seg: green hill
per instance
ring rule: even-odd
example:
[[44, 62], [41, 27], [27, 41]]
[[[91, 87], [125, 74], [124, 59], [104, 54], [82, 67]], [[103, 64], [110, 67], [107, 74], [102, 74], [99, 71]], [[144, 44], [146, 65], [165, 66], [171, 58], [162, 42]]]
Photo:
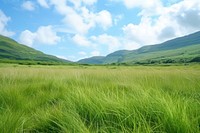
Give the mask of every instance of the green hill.
[[[112, 53], [101, 59], [102, 64], [122, 63], [135, 64], [140, 64], [161, 63], [177, 63], [190, 62], [194, 62], [192, 61], [198, 62], [198, 61], [200, 57], [200, 31], [186, 36], [173, 39], [160, 44], [150, 45], [144, 46], [136, 50], [128, 51], [130, 50], [122, 50]], [[97, 62], [93, 62], [90, 64], [98, 64], [98, 59]], [[93, 59], [88, 57], [87, 62], [90, 62], [90, 59]], [[82, 63], [86, 63], [83, 58]]]
[[194, 59], [200, 57], [200, 44], [196, 44], [198, 45], [185, 46], [185, 47], [169, 50], [164, 50], [153, 52], [149, 52], [138, 54], [134, 54], [132, 53], [125, 56], [123, 61], [124, 61], [131, 64], [146, 64], [163, 63], [182, 63], [197, 62], [192, 59]]
[[31, 64], [61, 64], [72, 63], [69, 61], [58, 58], [54, 56], [48, 55], [34, 49], [24, 45], [20, 44], [13, 40], [7, 37], [1, 36], [0, 34], [0, 62], [14, 63]]

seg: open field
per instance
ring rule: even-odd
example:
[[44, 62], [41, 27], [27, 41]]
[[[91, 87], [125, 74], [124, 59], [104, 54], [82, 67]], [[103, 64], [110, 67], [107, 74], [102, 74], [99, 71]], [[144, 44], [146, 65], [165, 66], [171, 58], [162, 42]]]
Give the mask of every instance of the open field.
[[81, 132], [85, 133], [90, 132], [128, 132], [147, 133], [151, 132], [176, 133], [196, 133], [200, 132], [200, 65], [188, 66], [171, 66], [167, 67], [149, 66], [122, 67], [104, 66], [99, 67], [63, 66], [30, 66], [32, 67], [24, 66], [2, 65], [1, 63], [0, 68], [0, 132], [4, 133], [25, 132], [37, 133], [38, 132], [60, 132], [65, 133], [74, 132], [76, 133]]

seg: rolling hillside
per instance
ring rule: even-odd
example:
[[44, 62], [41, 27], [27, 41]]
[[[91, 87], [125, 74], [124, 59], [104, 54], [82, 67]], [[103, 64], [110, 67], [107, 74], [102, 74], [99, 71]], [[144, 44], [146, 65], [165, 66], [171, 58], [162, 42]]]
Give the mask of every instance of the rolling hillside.
[[0, 34], [0, 62], [16, 63], [39, 64], [49, 64], [70, 63], [70, 61], [65, 60], [58, 58], [54, 56], [48, 55], [34, 49], [18, 43], [15, 41], [7, 37], [1, 36]]
[[[122, 63], [135, 64], [139, 64], [160, 63], [171, 63], [175, 62], [180, 63], [196, 61], [199, 61], [200, 53], [200, 31], [186, 36], [170, 40], [160, 44], [150, 45], [144, 46], [136, 50], [128, 51], [130, 50], [122, 50], [112, 53], [101, 59], [102, 64]], [[94, 58], [89, 58], [86, 60], [82, 59], [80, 63], [86, 63], [90, 62], [91, 61], [89, 60]], [[99, 63], [98, 59], [95, 63], [94, 61], [90, 64], [99, 64]]]

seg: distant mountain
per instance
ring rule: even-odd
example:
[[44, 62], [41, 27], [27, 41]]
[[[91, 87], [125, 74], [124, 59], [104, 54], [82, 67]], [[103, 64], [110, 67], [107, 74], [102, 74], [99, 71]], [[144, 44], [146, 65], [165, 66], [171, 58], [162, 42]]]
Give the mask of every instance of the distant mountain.
[[[192, 60], [200, 57], [200, 31], [189, 35], [173, 39], [160, 44], [150, 45], [144, 46], [136, 50], [123, 50], [117, 51], [108, 55], [103, 58], [102, 57], [100, 61], [103, 64], [122, 63], [135, 64], [139, 63], [137, 64], [162, 63], [171, 63], [175, 62], [179, 63], [183, 62], [187, 62], [194, 61]], [[99, 61], [97, 60], [87, 64], [100, 64], [98, 63]], [[90, 62], [90, 59], [93, 59], [93, 57], [87, 59], [87, 62]], [[82, 63], [86, 63], [83, 58], [81, 62]]]
[[48, 55], [34, 49], [24, 45], [20, 44], [13, 40], [7, 37], [1, 36], [0, 34], [0, 62], [17, 63], [40, 64], [58, 64], [63, 63], [63, 64], [67, 63], [71, 63], [72, 62], [62, 59], [58, 58], [54, 56]]
[[103, 62], [105, 57], [103, 56], [93, 56], [95, 57], [87, 58], [83, 59], [78, 61], [78, 63], [85, 64], [101, 64], [105, 63]]

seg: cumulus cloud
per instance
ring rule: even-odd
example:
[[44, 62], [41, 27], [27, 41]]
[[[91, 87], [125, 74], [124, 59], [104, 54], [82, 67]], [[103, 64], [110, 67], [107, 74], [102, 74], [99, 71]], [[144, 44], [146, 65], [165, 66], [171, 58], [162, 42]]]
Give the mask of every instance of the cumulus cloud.
[[[49, 0], [48, 6], [49, 5], [53, 6], [58, 13], [64, 17], [62, 21], [66, 26], [67, 30], [64, 31], [70, 31], [71, 33], [78, 34], [87, 34], [90, 29], [95, 27], [98, 26], [106, 30], [110, 27], [113, 25], [112, 16], [110, 12], [106, 10], [103, 10], [98, 12], [94, 12], [88, 9], [87, 5], [92, 5], [98, 1], [96, 0], [79, 0], [75, 1], [69, 0], [70, 1], [62, 0], [58, 0], [60, 1], [54, 0]], [[73, 6], [69, 6], [68, 3], [71, 2]]]
[[162, 2], [159, 0], [123, 0], [125, 6], [130, 9], [131, 8], [139, 7], [142, 10], [138, 15], [148, 16], [153, 14], [157, 14], [161, 12], [162, 12]]
[[165, 40], [167, 38], [171, 38], [175, 36], [175, 33], [174, 28], [170, 27], [172, 26], [167, 26], [169, 27], [166, 27], [162, 29], [160, 35], [159, 33], [158, 39], [163, 40]]
[[[119, 37], [112, 36], [107, 34], [100, 35], [87, 37], [83, 34], [84, 38], [83, 41], [88, 43], [81, 43], [86, 46], [97, 45], [99, 51], [103, 47], [108, 46], [108, 52], [112, 52], [116, 50], [123, 49], [135, 49], [140, 47], [144, 45], [161, 43], [162, 42], [176, 37], [185, 35], [200, 30], [200, 0], [193, 0], [193, 3], [189, 0], [184, 0], [180, 2], [175, 2], [170, 0], [171, 4], [166, 6], [159, 0], [152, 0], [151, 2], [144, 0], [123, 0], [124, 5], [128, 8], [139, 8], [142, 10], [138, 13], [138, 17], [141, 18], [140, 23], [130, 23], [122, 27], [123, 36]], [[82, 13], [83, 18], [86, 18], [92, 20], [91, 27], [95, 25], [98, 19], [95, 19], [98, 15], [87, 10], [87, 8], [82, 9]]]
[[20, 40], [20, 43], [24, 44], [28, 46], [32, 46], [34, 42], [37, 35], [36, 34], [31, 32], [32, 31], [27, 30], [23, 31], [20, 35], [20, 39], [19, 37]]
[[120, 20], [122, 20], [123, 17], [125, 17], [121, 14], [116, 16], [115, 16], [114, 20], [114, 24], [117, 25]]
[[96, 18], [95, 19], [97, 23], [98, 24], [102, 27], [103, 27], [104, 30], [108, 29], [107, 28], [112, 26], [112, 17], [111, 13], [105, 10], [102, 11], [96, 14]]
[[88, 54], [86, 52], [82, 51], [78, 52], [78, 54], [82, 56], [86, 56]]
[[98, 1], [96, 0], [82, 0], [84, 4], [85, 3], [87, 5], [92, 5]]
[[7, 30], [6, 27], [9, 20], [10, 22], [11, 18], [6, 16], [3, 11], [0, 10], [0, 34], [2, 34], [2, 35], [10, 37], [10, 36], [14, 35], [14, 32], [10, 31]]
[[189, 30], [192, 29], [200, 29], [200, 2], [197, 3], [193, 5], [190, 4], [190, 6], [186, 5], [187, 2], [181, 4], [179, 8], [181, 8], [178, 11], [174, 12], [174, 13], [171, 17], [175, 18], [176, 22], [181, 26], [183, 26]]
[[[152, 12], [147, 8], [152, 6], [150, 5], [140, 2], [137, 5], [137, 2], [131, 6], [129, 7], [139, 6], [139, 4], [142, 9], [142, 11], [137, 15], [141, 15], [141, 20], [139, 24], [136, 24], [130, 23], [124, 26], [122, 29], [126, 38], [134, 43], [140, 44], [142, 47], [142, 45], [159, 43], [166, 40], [171, 39], [175, 37], [182, 36], [200, 30], [200, 1], [198, 0], [193, 0], [192, 3], [190, 0], [186, 0], [173, 4], [164, 8], [162, 4], [157, 5], [157, 8], [151, 8]], [[132, 2], [127, 0], [129, 2], [130, 6]], [[149, 13], [147, 12], [145, 11], [149, 11]]]
[[91, 54], [91, 56], [100, 56], [100, 52], [98, 51], [92, 51]]
[[[132, 39], [121, 37], [114, 36], [106, 34], [102, 34], [97, 36], [92, 36], [88, 37], [81, 35], [76, 34], [72, 39], [76, 45], [77, 44], [79, 46], [91, 48], [91, 50], [93, 50], [90, 54], [90, 56], [99, 56], [103, 49], [103, 52], [109, 52], [109, 53], [113, 52], [117, 50], [124, 49], [132, 50], [133, 49], [139, 48], [141, 45], [133, 41], [132, 40]], [[82, 55], [86, 57], [87, 55], [89, 55], [84, 52], [80, 52], [79, 55]]]
[[38, 0], [36, 1], [40, 4], [39, 5], [45, 8], [49, 8], [49, 6], [47, 0]]
[[84, 36], [77, 34], [74, 36], [73, 36], [72, 40], [77, 44], [80, 46], [88, 46], [86, 47], [91, 46], [92, 46], [92, 43]]
[[74, 6], [76, 8], [80, 8], [83, 4], [85, 6], [89, 6], [93, 5], [98, 1], [96, 0], [69, 0], [69, 2], [71, 2]]
[[26, 1], [22, 3], [22, 8], [26, 10], [31, 11], [35, 10], [35, 6], [33, 2], [31, 1]]
[[33, 46], [32, 45], [37, 43], [42, 44], [52, 45], [55, 44], [60, 41], [61, 38], [58, 36], [57, 35], [56, 31], [53, 30], [52, 26], [48, 25], [50, 26], [43, 26], [39, 27], [37, 31], [36, 32], [32, 32], [28, 30], [23, 31], [20, 35], [20, 38], [19, 39], [21, 43], [29, 46]]
[[74, 32], [75, 33], [77, 33], [82, 34], [87, 33], [87, 32], [90, 27], [88, 24], [84, 23], [84, 20], [83, 19], [72, 7], [68, 6], [67, 5], [65, 0], [59, 1], [55, 0], [51, 0], [51, 4], [55, 6], [56, 11], [60, 14], [64, 16], [63, 22], [69, 27], [66, 28], [68, 28]]
[[[83, 47], [87, 47], [91, 49], [93, 49], [93, 53], [93, 54], [90, 55], [100, 55], [100, 52], [94, 52], [94, 51], [98, 51], [103, 48], [104, 49], [103, 47], [107, 47], [108, 52], [112, 52], [116, 50], [120, 50], [118, 49], [122, 48], [124, 40], [114, 36], [106, 34], [102, 34], [97, 36], [92, 36], [88, 37], [83, 35], [77, 34], [72, 37], [73, 42], [79, 46]], [[105, 50], [104, 51], [105, 53]]]
[[83, 58], [88, 58], [89, 57], [89, 53], [83, 52], [85, 51], [80, 51], [79, 53], [78, 51], [78, 55], [81, 56], [75, 60], [85, 59]]
[[91, 39], [93, 41], [99, 45], [104, 45], [108, 46], [109, 53], [110, 52], [112, 52], [119, 49], [121, 45], [121, 44], [118, 38], [110, 35], [104, 34], [97, 36], [92, 36]]
[[129, 40], [135, 41], [136, 42], [140, 44], [148, 44], [157, 40], [157, 38], [155, 34], [156, 30], [152, 25], [152, 20], [149, 18], [145, 18], [147, 17], [143, 18], [142, 19], [139, 25], [129, 24], [123, 27], [123, 31], [125, 35], [125, 37]]
[[[137, 8], [141, 10], [136, 17], [140, 18], [140, 23], [131, 23], [127, 24], [122, 27], [123, 34], [122, 37], [116, 37], [111, 35], [105, 34], [98, 35], [94, 36], [88, 36], [87, 32], [88, 33], [92, 28], [99, 27], [105, 30], [113, 26], [113, 22], [116, 26], [117, 22], [124, 16], [120, 15], [117, 17], [112, 17], [112, 15], [109, 11], [105, 10], [94, 12], [93, 10], [89, 10], [91, 6], [95, 4], [98, 0], [38, 0], [38, 2], [41, 6], [45, 8], [54, 7], [57, 13], [63, 16], [62, 22], [63, 22], [67, 30], [62, 30], [74, 34], [72, 39], [76, 45], [84, 47], [93, 48], [93, 51], [96, 51], [97, 47], [101, 50], [101, 47], [108, 46], [108, 52], [112, 52], [119, 49], [135, 49], [144, 45], [150, 44], [154, 44], [162, 42], [172, 38], [185, 35], [200, 30], [200, 0], [183, 0], [179, 3], [178, 0], [168, 0], [169, 5], [165, 6], [161, 0], [109, 0], [112, 1], [122, 2], [128, 9]], [[44, 42], [45, 39], [37, 39], [37, 35], [35, 33], [39, 34], [39, 31], [33, 33], [29, 31], [24, 31], [27, 38], [32, 38], [34, 39], [27, 40], [28, 44], [32, 44], [37, 41]]]
[[144, 8], [148, 8], [153, 7], [159, 3], [160, 3], [160, 0], [153, 0], [149, 1], [145, 0], [123, 0], [126, 7], [129, 8], [140, 7]]
[[89, 37], [82, 35], [76, 34], [78, 35], [73, 36], [72, 39], [76, 45], [83, 47], [87, 47], [88, 52], [87, 53], [83, 51], [79, 52], [78, 53], [79, 57], [80, 55], [82, 60], [82, 58], [87, 58], [93, 56], [100, 56], [103, 52], [103, 54], [107, 54], [118, 50], [123, 49], [131, 50], [136, 49], [140, 47], [141, 47], [141, 45], [127, 38], [114, 36], [113, 35], [103, 34], [95, 36], [89, 36]]

